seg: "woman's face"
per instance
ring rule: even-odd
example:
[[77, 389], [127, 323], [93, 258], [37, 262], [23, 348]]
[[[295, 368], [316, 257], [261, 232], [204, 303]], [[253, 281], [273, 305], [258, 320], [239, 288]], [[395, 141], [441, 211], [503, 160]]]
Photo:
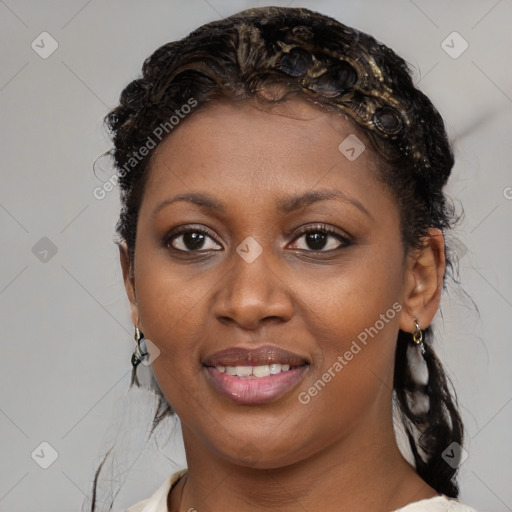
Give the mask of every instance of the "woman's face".
[[353, 144], [354, 130], [343, 118], [328, 114], [305, 102], [295, 100], [279, 107], [284, 115], [262, 111], [249, 104], [214, 104], [186, 119], [154, 153], [138, 220], [134, 273], [135, 296], [132, 306], [134, 320], [149, 341], [154, 357], [153, 370], [164, 395], [181, 419], [185, 442], [192, 442], [202, 450], [238, 463], [268, 468], [291, 464], [330, 447], [351, 435], [372, 435], [390, 421], [394, 352], [398, 330], [405, 314], [406, 260], [401, 243], [399, 212], [395, 201], [373, 170], [369, 151]]

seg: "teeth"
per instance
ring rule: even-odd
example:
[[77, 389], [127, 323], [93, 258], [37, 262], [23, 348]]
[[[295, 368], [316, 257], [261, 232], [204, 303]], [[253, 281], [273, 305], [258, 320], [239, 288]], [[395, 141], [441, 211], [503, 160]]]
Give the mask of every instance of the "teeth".
[[270, 375], [270, 366], [268, 365], [261, 365], [263, 366], [258, 366], [252, 367], [252, 374], [256, 377], [265, 377]]
[[270, 373], [273, 374], [277, 374], [281, 372], [282, 366], [281, 364], [271, 364], [270, 367]]
[[290, 370], [290, 364], [281, 364], [275, 363], [270, 365], [250, 366], [225, 366], [219, 365], [215, 368], [220, 372], [225, 373], [232, 376], [236, 376], [244, 378], [253, 377], [257, 378], [264, 377], [271, 375], [275, 375]]
[[252, 367], [250, 366], [237, 366], [235, 367], [236, 371], [236, 375], [240, 377], [249, 377], [252, 373]]

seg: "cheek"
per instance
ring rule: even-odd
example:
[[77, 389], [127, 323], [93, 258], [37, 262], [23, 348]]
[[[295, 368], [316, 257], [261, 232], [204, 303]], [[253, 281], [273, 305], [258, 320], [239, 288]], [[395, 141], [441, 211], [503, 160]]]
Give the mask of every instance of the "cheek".
[[144, 335], [152, 341], [159, 350], [158, 355], [152, 362], [152, 369], [158, 383], [166, 399], [180, 417], [195, 417], [191, 410], [203, 410], [206, 405], [202, 397], [203, 391], [197, 377], [201, 369], [199, 349], [205, 336], [204, 321], [206, 313], [204, 293], [194, 293], [194, 289], [187, 288], [178, 278], [161, 274], [153, 267], [151, 272], [157, 274], [155, 279], [147, 278], [138, 290], [140, 318], [144, 326]]
[[135, 272], [136, 289], [139, 314], [145, 337], [151, 340], [159, 350], [158, 357], [152, 361], [152, 368], [159, 385], [167, 400], [179, 416], [190, 417], [190, 409], [201, 410], [209, 404], [202, 403], [204, 390], [198, 378], [198, 373], [203, 370], [200, 361], [200, 351], [211, 336], [211, 330], [207, 324], [211, 321], [211, 289], [219, 279], [218, 274], [210, 271], [201, 275], [200, 270], [193, 273], [180, 271], [179, 265], [172, 265], [167, 257], [153, 250], [146, 250], [141, 242]]
[[[346, 408], [351, 411], [378, 396], [384, 382], [388, 389], [392, 387], [395, 348], [401, 309], [402, 271], [399, 257], [384, 257], [382, 253], [374, 252], [350, 262], [334, 277], [320, 279], [303, 272], [300, 282], [296, 285], [297, 295], [303, 298], [303, 310], [299, 313], [306, 322], [305, 329], [314, 334], [319, 351], [316, 366], [308, 382], [314, 388], [302, 389], [307, 393], [303, 401], [316, 400], [318, 407], [328, 409], [335, 405], [337, 409]], [[315, 395], [321, 393], [324, 397], [318, 401]]]
[[[196, 281], [194, 286], [188, 286], [178, 275], [163, 271], [159, 272], [154, 264], [149, 272], [141, 272], [137, 293], [139, 305], [139, 312], [145, 336], [153, 341], [158, 347], [163, 355], [170, 358], [180, 357], [183, 352], [187, 352], [189, 361], [191, 355], [199, 344], [205, 329], [201, 329], [206, 317], [207, 299], [205, 295], [206, 286], [198, 286]], [[182, 363], [186, 363], [185, 358]]]
[[[342, 265], [333, 269], [332, 273], [304, 270], [293, 286], [301, 309], [299, 315], [310, 323], [309, 330], [316, 333], [324, 340], [324, 349], [330, 352], [347, 350], [351, 341], [359, 339], [364, 342], [365, 334], [370, 328], [374, 336], [384, 340], [390, 338], [393, 343], [398, 329], [401, 295], [403, 284], [403, 272], [399, 252], [383, 249], [381, 253], [377, 249], [359, 251]], [[379, 333], [375, 335], [375, 325]]]
[[336, 439], [346, 434], [365, 417], [375, 415], [385, 415], [392, 398], [394, 367], [394, 359], [399, 313], [402, 307], [398, 301], [392, 302], [384, 297], [372, 297], [361, 303], [355, 300], [346, 302], [341, 299], [345, 294], [340, 294], [337, 301], [325, 301], [324, 309], [318, 311], [308, 327], [320, 338], [318, 363], [311, 367], [311, 374], [304, 384], [297, 392], [297, 397], [303, 408], [307, 418], [319, 418], [316, 427], [318, 436], [324, 441]]

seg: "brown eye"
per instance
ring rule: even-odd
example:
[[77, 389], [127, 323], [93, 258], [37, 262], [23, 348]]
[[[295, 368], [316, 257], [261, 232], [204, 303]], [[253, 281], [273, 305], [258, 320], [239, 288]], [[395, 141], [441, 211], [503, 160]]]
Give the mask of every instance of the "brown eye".
[[[200, 229], [189, 228], [181, 230], [181, 231], [170, 236], [165, 240], [166, 247], [174, 249], [178, 251], [187, 252], [197, 252], [201, 250], [205, 251], [210, 250], [220, 250], [223, 248], [218, 244], [216, 243], [206, 230]], [[208, 239], [211, 242], [208, 244]]]
[[347, 237], [343, 236], [333, 229], [327, 226], [312, 226], [302, 232], [295, 238], [292, 249], [304, 249], [303, 247], [297, 247], [297, 240], [304, 239], [304, 244], [309, 252], [328, 252], [340, 249], [343, 247], [350, 245], [350, 241]]

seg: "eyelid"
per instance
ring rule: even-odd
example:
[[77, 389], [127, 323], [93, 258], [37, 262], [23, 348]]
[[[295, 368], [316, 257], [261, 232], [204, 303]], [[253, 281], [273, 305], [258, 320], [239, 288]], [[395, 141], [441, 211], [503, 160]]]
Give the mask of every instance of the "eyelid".
[[313, 232], [316, 230], [326, 232], [344, 239], [349, 240], [353, 237], [345, 232], [341, 232], [336, 228], [327, 224], [321, 223], [317, 223], [315, 224], [307, 224], [298, 228], [297, 232], [295, 233], [296, 237], [297, 237], [309, 232]]

